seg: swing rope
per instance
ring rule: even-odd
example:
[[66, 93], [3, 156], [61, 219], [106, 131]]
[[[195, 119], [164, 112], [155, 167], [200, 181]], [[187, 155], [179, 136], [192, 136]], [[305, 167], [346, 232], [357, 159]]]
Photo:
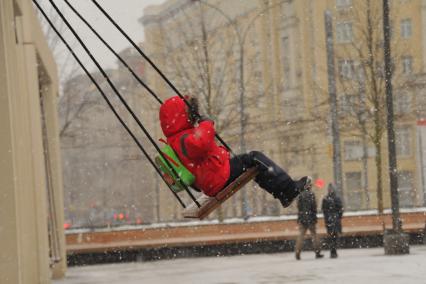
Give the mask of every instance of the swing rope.
[[[144, 153], [146, 157], [160, 175], [167, 185], [167, 183], [162, 175], [160, 170], [156, 166], [154, 162], [141, 144], [133, 133], [120, 116], [104, 92], [88, 70], [81, 61], [80, 59], [75, 53], [69, 44], [57, 29], [41, 6], [40, 6], [36, 0], [33, 0], [33, 2], [37, 7], [42, 14], [45, 19], [67, 48], [83, 70], [99, 91], [109, 107], [122, 125], [133, 139], [142, 152]], [[185, 208], [185, 205], [176, 193], [169, 187], [182, 206]]]
[[86, 26], [90, 29], [103, 44], [110, 50], [127, 69], [133, 76], [160, 104], [164, 103], [162, 101], [149, 86], [145, 83], [143, 81], [119, 54], [105, 41], [102, 37], [93, 27], [75, 8], [68, 0], [64, 0], [64, 1], [73, 12], [77, 15], [80, 20], [84, 22]]
[[[53, 0], [48, 0], [52, 5], [61, 18], [79, 42], [94, 63], [105, 78], [110, 86], [128, 111], [149, 140], [155, 148], [159, 154], [165, 161], [166, 165], [171, 169], [173, 174], [177, 177], [179, 177], [178, 173], [174, 169], [166, 158], [161, 150], [155, 142], [155, 141], [146, 129], [122, 96], [98, 62], [71, 25], [65, 17], [54, 3]], [[123, 59], [110, 47], [108, 48], [121, 60], [132, 74], [161, 104], [162, 102], [154, 92], [143, 82]], [[186, 184], [182, 182], [184, 188], [192, 200], [199, 206], [199, 204], [194, 196], [191, 192]], [[65, 1], [72, 10], [82, 19], [85, 24], [89, 26], [88, 22], [84, 20], [80, 14], [72, 7], [68, 1]], [[101, 39], [104, 44], [107, 44], [96, 31], [92, 28], [90, 29]]]
[[[84, 43], [81, 38], [56, 5], [53, 0], [49, 0], [52, 6], [61, 18], [62, 20], [73, 34], [80, 44], [84, 49], [103, 76], [107, 81], [109, 85], [125, 107], [126, 109], [131, 115], [151, 143], [155, 148], [159, 154], [163, 159], [166, 159], [163, 153], [154, 140], [130, 107], [125, 100], [111, 80], [107, 74], [93, 55]], [[186, 191], [192, 200], [199, 205], [196, 199], [189, 189], [186, 184], [182, 183]], [[172, 169], [173, 174], [177, 177], [179, 177], [178, 173], [175, 170], [167, 160], [166, 161], [167, 166]]]
[[[94, 4], [101, 12], [118, 30], [131, 44], [146, 61], [154, 68], [161, 77], [169, 86], [180, 98], [184, 100], [185, 103], [190, 109], [191, 107], [190, 103], [186, 99], [173, 84], [163, 73], [156, 65], [142, 50], [130, 37], [116, 22], [97, 2], [96, 0], [91, 0]], [[234, 156], [236, 156], [232, 150], [216, 132], [215, 136], [228, 151]], [[199, 117], [201, 115], [195, 114]]]
[[[52, 28], [81, 67], [89, 78], [94, 84], [99, 91], [109, 107], [122, 125], [133, 139], [137, 145], [144, 154], [154, 168], [168, 186], [172, 192], [183, 208], [186, 208], [185, 204], [182, 201], [175, 191], [174, 192], [163, 176], [161, 172], [157, 167], [152, 159], [138, 140], [134, 134], [126, 124], [120, 116], [104, 92], [96, 81], [75, 53], [69, 44], [57, 29], [41, 6], [40, 6], [36, 0], [33, 0], [33, 2], [37, 7], [40, 11], [48, 23]], [[159, 153], [161, 156], [162, 152], [155, 143], [152, 138], [134, 114], [117, 90], [110, 80], [105, 72], [87, 48], [72, 28], [69, 23], [62, 14], [52, 0], [49, 0], [53, 7], [61, 17], [62, 19], [70, 29], [85, 49], [88, 54], [97, 66], [102, 74], [107, 80], [128, 111], [132, 114], [132, 116], [137, 122]], [[196, 201], [194, 197], [190, 191], [186, 188], [189, 194], [194, 201], [199, 205]]]

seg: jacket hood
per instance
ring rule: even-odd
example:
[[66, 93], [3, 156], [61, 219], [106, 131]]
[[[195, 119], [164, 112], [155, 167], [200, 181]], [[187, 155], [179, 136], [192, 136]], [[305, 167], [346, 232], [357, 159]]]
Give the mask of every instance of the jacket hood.
[[159, 115], [162, 130], [165, 136], [169, 137], [179, 132], [193, 127], [190, 121], [187, 111], [187, 107], [183, 99], [177, 96], [168, 99], [161, 105]]

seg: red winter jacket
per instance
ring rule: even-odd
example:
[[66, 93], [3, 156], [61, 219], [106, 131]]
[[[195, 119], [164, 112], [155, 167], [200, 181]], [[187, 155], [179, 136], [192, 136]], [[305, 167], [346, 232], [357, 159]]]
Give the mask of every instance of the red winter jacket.
[[190, 122], [185, 102], [180, 98], [176, 96], [165, 101], [160, 108], [159, 116], [162, 130], [167, 139], [167, 143], [171, 146], [178, 156], [180, 160], [189, 171], [195, 175], [195, 186], [208, 196], [215, 196], [224, 186], [230, 175], [229, 153], [225, 148], [216, 144], [214, 124], [212, 121], [202, 121], [197, 126], [193, 126]]

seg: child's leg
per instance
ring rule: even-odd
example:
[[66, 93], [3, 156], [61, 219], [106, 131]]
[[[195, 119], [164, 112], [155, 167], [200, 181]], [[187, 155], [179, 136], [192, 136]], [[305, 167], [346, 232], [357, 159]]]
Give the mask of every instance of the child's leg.
[[262, 153], [257, 151], [253, 151], [248, 154], [253, 161], [259, 165], [260, 171], [255, 180], [259, 185], [261, 187], [273, 195], [274, 197], [279, 199], [284, 207], [289, 206], [294, 199], [298, 195], [305, 185], [305, 178], [299, 181], [295, 181], [280, 167], [270, 159]]
[[230, 159], [230, 178], [229, 176], [227, 183], [225, 184], [225, 188], [228, 185], [246, 171], [247, 169], [252, 167], [256, 165], [251, 157], [247, 154], [243, 154], [234, 157]]
[[272, 194], [292, 189], [296, 187], [295, 183], [287, 173], [270, 159], [262, 153], [257, 151], [253, 151], [249, 153], [250, 157], [259, 164], [260, 171], [256, 178], [256, 182], [263, 188]]
[[301, 179], [300, 181], [293, 181], [291, 177], [280, 167], [262, 153], [257, 151], [253, 151], [248, 154], [239, 155], [230, 159], [230, 176], [225, 186], [225, 187], [242, 174], [245, 170], [254, 166], [259, 166], [259, 173], [254, 180], [265, 190], [271, 194], [276, 198], [280, 200], [281, 204], [285, 207], [289, 206], [305, 185], [305, 180]]

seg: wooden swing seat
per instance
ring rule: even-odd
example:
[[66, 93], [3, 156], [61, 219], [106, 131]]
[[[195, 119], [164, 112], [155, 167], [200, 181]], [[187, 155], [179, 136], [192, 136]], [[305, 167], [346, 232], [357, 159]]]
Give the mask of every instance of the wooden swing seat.
[[258, 174], [258, 169], [255, 167], [249, 169], [246, 171], [226, 187], [217, 194], [216, 196], [212, 197], [202, 194], [197, 198], [197, 202], [201, 205], [199, 208], [195, 202], [194, 202], [183, 211], [183, 216], [186, 218], [203, 219], [206, 217], [224, 202], [238, 191]]

